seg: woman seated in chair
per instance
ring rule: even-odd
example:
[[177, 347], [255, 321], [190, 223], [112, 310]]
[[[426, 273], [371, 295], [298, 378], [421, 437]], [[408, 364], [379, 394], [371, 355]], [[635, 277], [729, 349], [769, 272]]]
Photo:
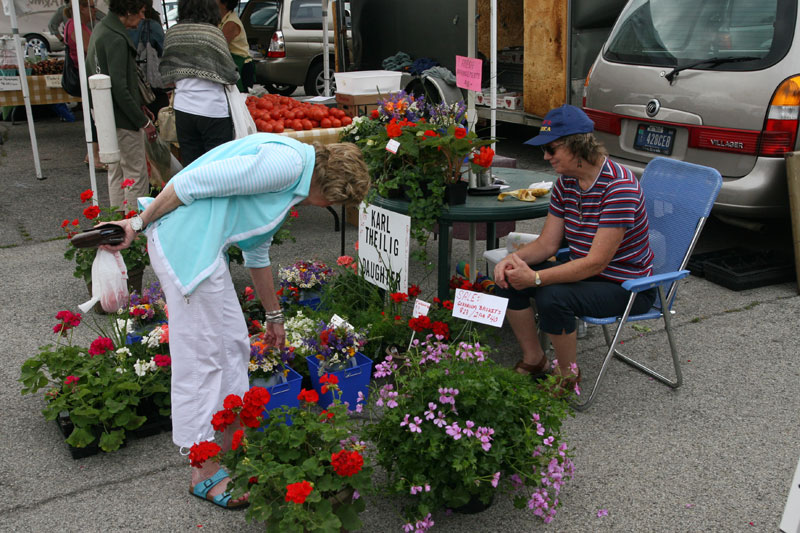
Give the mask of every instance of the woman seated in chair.
[[[545, 158], [559, 175], [552, 190], [549, 211], [540, 237], [496, 264], [494, 274], [498, 288], [497, 295], [509, 298], [507, 317], [522, 350], [522, 357], [514, 369], [535, 379], [544, 377], [549, 365], [537, 334], [537, 322], [530, 303], [531, 296], [536, 302], [538, 329], [548, 334], [558, 362], [550, 371], [561, 378], [561, 385], [565, 390], [577, 389], [581, 374], [576, 362], [576, 316], [608, 317], [623, 314], [630, 294], [620, 286], [625, 281], [651, 274], [653, 257], [648, 238], [648, 221], [641, 189], [637, 179], [631, 171], [607, 158], [605, 151], [593, 135], [594, 124], [583, 111], [574, 106], [564, 105], [549, 112], [544, 119], [539, 134], [525, 143], [543, 148]], [[651, 307], [656, 295], [656, 288], [638, 294], [632, 313], [644, 313]], [[569, 248], [569, 260], [565, 262], [548, 261], [558, 250], [565, 238]]]

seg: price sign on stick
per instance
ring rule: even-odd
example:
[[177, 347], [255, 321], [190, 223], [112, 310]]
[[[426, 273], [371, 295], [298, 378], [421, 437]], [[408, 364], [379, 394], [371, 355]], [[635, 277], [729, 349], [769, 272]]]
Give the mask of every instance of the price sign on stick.
[[502, 327], [508, 302], [508, 299], [496, 296], [470, 291], [460, 289], [456, 289], [452, 316], [497, 327]]
[[458, 87], [473, 91], [480, 92], [481, 88], [482, 62], [480, 59], [466, 57], [457, 55], [456, 58], [456, 83]]
[[431, 304], [420, 299], [416, 299], [414, 305], [412, 316], [416, 318], [420, 316], [427, 316], [430, 308]]

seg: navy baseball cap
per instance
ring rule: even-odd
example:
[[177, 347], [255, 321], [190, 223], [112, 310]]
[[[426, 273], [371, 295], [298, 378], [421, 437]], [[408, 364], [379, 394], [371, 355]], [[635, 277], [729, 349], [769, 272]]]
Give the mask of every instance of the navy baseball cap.
[[539, 146], [547, 144], [560, 138], [570, 135], [582, 133], [589, 133], [594, 131], [594, 123], [580, 108], [566, 104], [560, 107], [550, 110], [544, 118], [538, 135], [523, 143], [527, 145]]

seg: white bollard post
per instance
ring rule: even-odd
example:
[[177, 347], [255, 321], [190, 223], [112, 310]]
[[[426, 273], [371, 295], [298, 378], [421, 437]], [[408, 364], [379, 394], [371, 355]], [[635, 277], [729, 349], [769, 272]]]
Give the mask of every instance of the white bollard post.
[[93, 117], [97, 131], [100, 161], [104, 163], [114, 163], [120, 161], [120, 155], [116, 131], [111, 92], [111, 80], [109, 76], [102, 74], [95, 74], [88, 78], [90, 88], [92, 96]]

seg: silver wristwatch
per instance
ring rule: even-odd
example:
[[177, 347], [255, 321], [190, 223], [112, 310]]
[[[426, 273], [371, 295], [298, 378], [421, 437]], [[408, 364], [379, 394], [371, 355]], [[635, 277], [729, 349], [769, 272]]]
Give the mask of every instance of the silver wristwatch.
[[137, 214], [129, 219], [130, 221], [130, 225], [133, 230], [138, 233], [142, 231], [143, 227], [143, 221], [140, 215]]

